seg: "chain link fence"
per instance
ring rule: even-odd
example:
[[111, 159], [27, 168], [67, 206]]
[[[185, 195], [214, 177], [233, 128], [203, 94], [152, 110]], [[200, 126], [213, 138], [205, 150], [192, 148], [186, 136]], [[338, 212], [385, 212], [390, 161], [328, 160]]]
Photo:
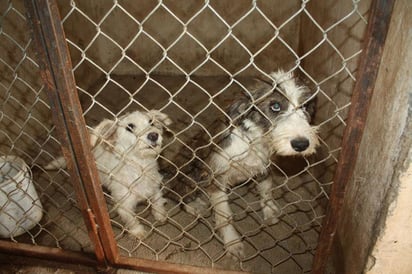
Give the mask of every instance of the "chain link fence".
[[35, 60], [29, 26], [26, 21], [24, 5], [21, 1], [2, 1], [0, 8], [1, 17], [0, 40], [0, 64], [1, 68], [0, 85], [0, 153], [1, 186], [0, 193], [0, 229], [2, 238], [8, 238], [14, 242], [62, 248], [78, 251], [93, 251], [85, 225], [82, 221], [68, 173], [63, 169], [51, 175], [42, 168], [43, 163], [55, 159], [58, 155], [60, 148], [60, 143], [54, 135], [54, 127], [51, 120], [51, 111], [41, 78], [39, 68]]
[[[370, 1], [298, 1], [136, 1], [90, 1], [58, 1], [79, 95], [87, 125], [91, 131], [105, 118], [117, 122], [128, 112], [158, 110], [168, 115], [173, 122], [163, 133], [163, 149], [157, 160], [163, 180], [161, 187], [167, 202], [167, 221], [162, 223], [155, 219], [146, 203], [139, 204], [133, 213], [148, 232], [141, 240], [132, 236], [119, 216], [117, 200], [105, 188], [105, 195], [119, 251], [124, 256], [260, 273], [305, 273], [310, 272], [335, 167], [348, 109], [366, 23], [365, 17]], [[279, 69], [290, 71], [304, 79], [318, 101], [314, 124], [319, 125], [320, 147], [315, 155], [308, 157], [283, 157], [270, 162], [277, 171], [271, 192], [280, 209], [278, 224], [269, 224], [263, 220], [256, 179], [232, 188], [229, 192], [230, 205], [234, 213], [232, 223], [240, 233], [245, 246], [245, 257], [235, 261], [227, 254], [220, 235], [215, 231], [212, 213], [194, 215], [182, 210], [187, 201], [178, 190], [194, 183], [191, 177], [191, 163], [202, 147], [212, 145], [211, 130], [218, 121], [227, 117], [227, 105], [237, 98], [250, 94], [254, 77], [271, 79], [270, 73]], [[80, 251], [90, 251], [91, 247], [68, 175], [64, 168], [48, 172], [42, 167], [61, 155], [59, 142], [55, 136], [48, 101], [44, 94], [38, 67], [33, 59], [31, 44], [21, 1], [7, 1], [1, 5], [1, 43], [0, 64], [2, 68], [0, 96], [2, 100], [0, 111], [2, 155], [16, 155], [23, 158], [32, 171], [33, 183], [41, 203], [43, 218], [29, 232], [10, 240]]]

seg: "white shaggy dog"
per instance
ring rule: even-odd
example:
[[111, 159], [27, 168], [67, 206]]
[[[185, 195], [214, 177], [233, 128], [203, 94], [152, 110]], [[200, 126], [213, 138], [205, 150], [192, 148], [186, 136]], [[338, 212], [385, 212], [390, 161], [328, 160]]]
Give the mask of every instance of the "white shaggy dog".
[[[196, 177], [198, 181], [206, 181], [205, 189], [213, 210], [215, 223], [215, 228], [220, 234], [226, 249], [231, 255], [239, 258], [244, 256], [244, 249], [241, 237], [232, 224], [232, 211], [229, 205], [228, 193], [232, 187], [252, 179], [258, 182], [258, 188], [261, 198], [260, 202], [265, 220], [271, 223], [276, 223], [279, 210], [273, 200], [272, 194], [271, 157], [277, 155], [282, 156], [309, 155], [315, 152], [316, 148], [319, 144], [317, 133], [317, 128], [310, 125], [312, 114], [315, 108], [314, 103], [314, 97], [306, 86], [299, 85], [296, 78], [290, 73], [280, 71], [271, 74], [274, 83], [260, 82], [256, 90], [252, 92], [250, 98], [245, 98], [235, 101], [230, 107], [227, 113], [230, 118], [213, 138], [212, 151], [202, 160], [203, 166]], [[199, 198], [185, 208], [190, 212], [201, 212], [205, 205]]]
[[[90, 131], [90, 141], [102, 184], [109, 190], [117, 211], [128, 232], [141, 239], [145, 234], [144, 226], [138, 220], [134, 212], [136, 204], [147, 201], [151, 205], [152, 213], [156, 220], [163, 222], [167, 217], [165, 207], [166, 200], [162, 194], [161, 188], [162, 176], [159, 172], [157, 159], [161, 151], [163, 127], [171, 124], [171, 121], [167, 115], [155, 110], [147, 112], [135, 111], [124, 115], [115, 120], [104, 120]], [[60, 157], [47, 165], [44, 169], [54, 169], [66, 166], [64, 158]]]

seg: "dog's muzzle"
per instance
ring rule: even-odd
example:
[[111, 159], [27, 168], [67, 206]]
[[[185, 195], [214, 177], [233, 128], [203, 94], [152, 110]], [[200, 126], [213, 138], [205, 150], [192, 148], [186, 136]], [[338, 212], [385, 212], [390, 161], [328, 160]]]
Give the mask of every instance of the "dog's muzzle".
[[319, 140], [317, 134], [317, 128], [310, 125], [303, 113], [300, 110], [289, 115], [286, 115], [276, 123], [276, 125], [273, 129], [271, 135], [272, 148], [277, 155], [284, 156], [300, 155], [305, 156], [315, 153], [316, 149], [319, 144]]
[[150, 132], [149, 134], [148, 132], [147, 138], [151, 143], [153, 147], [155, 147], [159, 144], [157, 143], [159, 139], [159, 134], [155, 132]]

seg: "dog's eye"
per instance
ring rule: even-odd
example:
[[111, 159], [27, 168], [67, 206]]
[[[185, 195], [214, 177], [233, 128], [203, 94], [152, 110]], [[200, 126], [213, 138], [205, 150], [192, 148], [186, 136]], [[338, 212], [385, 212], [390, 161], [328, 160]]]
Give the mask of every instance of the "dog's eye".
[[271, 111], [275, 112], [279, 112], [281, 109], [281, 104], [278, 102], [273, 102], [270, 106]]
[[154, 125], [154, 122], [151, 118], [149, 121], [149, 125], [152, 126]]
[[133, 131], [135, 127], [135, 125], [133, 123], [129, 123], [126, 128], [127, 131], [132, 132], [133, 132]]

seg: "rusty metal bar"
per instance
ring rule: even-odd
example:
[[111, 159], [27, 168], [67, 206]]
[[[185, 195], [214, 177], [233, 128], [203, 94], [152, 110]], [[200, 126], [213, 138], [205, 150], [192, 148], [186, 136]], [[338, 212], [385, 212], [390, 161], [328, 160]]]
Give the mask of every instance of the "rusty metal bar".
[[119, 261], [115, 265], [122, 268], [134, 269], [139, 271], [143, 271], [168, 274], [191, 274], [195, 273], [200, 274], [207, 274], [211, 273], [222, 274], [244, 274], [250, 272], [243, 272], [227, 270], [223, 270], [214, 268], [193, 266], [189, 265], [183, 265], [174, 263], [170, 263], [162, 261], [155, 261], [143, 259], [124, 257], [119, 257]]
[[96, 167], [89, 143], [89, 138], [77, 93], [75, 81], [72, 71], [71, 61], [56, 1], [52, 0], [25, 0], [29, 22], [33, 30], [35, 44], [37, 51], [40, 68], [41, 76], [45, 84], [45, 88], [51, 104], [53, 120], [62, 145], [63, 153], [66, 159], [70, 174], [90, 237], [95, 247], [96, 258], [101, 265], [106, 265], [106, 260], [113, 262], [117, 256], [117, 248], [100, 182]]
[[32, 244], [17, 243], [6, 241], [1, 241], [0, 249], [0, 253], [13, 254], [13, 255], [26, 256], [32, 258], [46, 259], [50, 261], [57, 261], [67, 263], [76, 263], [81, 264], [87, 266], [97, 266], [97, 262], [96, 258], [93, 254], [76, 252], [67, 250], [63, 250], [59, 248], [55, 248], [30, 245]]
[[344, 202], [344, 198], [348, 183], [350, 182], [353, 175], [360, 145], [366, 122], [369, 107], [378, 73], [383, 50], [395, 0], [375, 0], [372, 4], [369, 16], [368, 27], [362, 56], [359, 66], [356, 84], [355, 84], [351, 101], [351, 107], [347, 122], [347, 126], [345, 130], [342, 142], [342, 148], [334, 178], [328, 209], [323, 223], [322, 230], [319, 237], [317, 250], [314, 259], [312, 273], [317, 274], [321, 274], [325, 273], [325, 269], [332, 250], [333, 243]]

